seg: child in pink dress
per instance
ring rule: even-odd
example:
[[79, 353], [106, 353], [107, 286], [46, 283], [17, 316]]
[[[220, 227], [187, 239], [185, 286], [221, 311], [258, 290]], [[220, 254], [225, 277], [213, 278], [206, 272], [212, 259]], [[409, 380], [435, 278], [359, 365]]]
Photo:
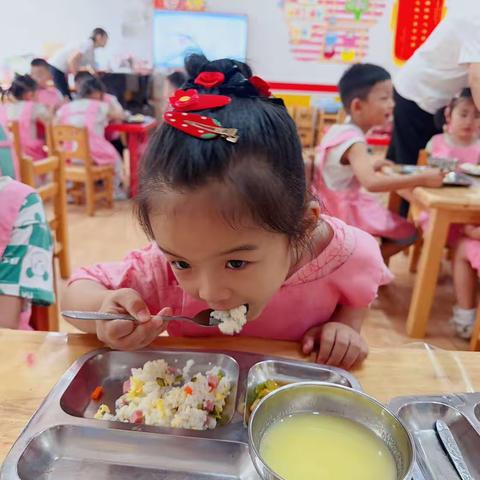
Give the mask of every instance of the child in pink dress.
[[65, 99], [59, 90], [53, 85], [53, 81], [48, 63], [43, 58], [36, 58], [31, 61], [31, 76], [38, 83], [37, 97], [37, 101], [44, 106], [53, 114], [65, 103]]
[[[427, 144], [426, 149], [431, 157], [457, 159], [459, 167], [463, 164], [479, 165], [480, 159], [480, 112], [475, 106], [470, 89], [466, 88], [456, 97], [450, 103], [446, 108], [439, 111], [436, 116], [440, 128], [443, 127], [444, 133], [435, 135]], [[447, 242], [448, 246], [453, 248], [463, 234], [464, 226], [453, 224], [449, 231]], [[427, 230], [429, 217], [427, 212], [422, 212], [419, 219], [419, 223], [423, 231]]]
[[466, 163], [477, 165], [480, 163], [480, 111], [476, 108], [470, 88], [465, 88], [458, 96], [453, 99], [445, 110], [444, 115], [445, 122], [443, 128], [445, 133], [434, 135], [425, 148], [432, 157], [457, 159], [459, 165]]
[[9, 121], [18, 121], [19, 125], [20, 141], [23, 152], [23, 154], [35, 160], [45, 158], [46, 154], [44, 149], [45, 145], [45, 138], [39, 134], [38, 123], [45, 124], [51, 120], [51, 115], [47, 108], [38, 102], [36, 96], [38, 89], [37, 83], [28, 75], [16, 76], [10, 88], [7, 92], [8, 96], [13, 97], [11, 102], [6, 103], [6, 108], [7, 116]]
[[[453, 308], [453, 313], [450, 323], [454, 326], [456, 334], [462, 338], [467, 339], [471, 336], [475, 320], [477, 300], [478, 274], [480, 267], [480, 226], [470, 225], [453, 225], [450, 229], [448, 240], [449, 246], [453, 248], [453, 262], [452, 266], [454, 286], [456, 297], [456, 304]], [[446, 158], [456, 158], [460, 164], [465, 163], [478, 165], [480, 160], [480, 141], [479, 137], [480, 119], [480, 111], [475, 107], [470, 89], [464, 89], [458, 97], [454, 98], [445, 111], [445, 133], [434, 136], [428, 144], [427, 149], [432, 156]], [[428, 216], [423, 217], [423, 226], [428, 220]]]
[[323, 139], [316, 153], [316, 164], [312, 188], [322, 201], [329, 214], [382, 239], [382, 253], [386, 259], [416, 241], [416, 228], [403, 218], [381, 205], [377, 198], [364, 191], [373, 192], [386, 192], [411, 188], [421, 185], [434, 187], [442, 185], [443, 174], [436, 170], [409, 176], [383, 174], [380, 169], [391, 162], [379, 160], [368, 154], [365, 136], [367, 132], [376, 126], [383, 125], [391, 117], [393, 108], [393, 89], [390, 74], [381, 67], [369, 64], [356, 64], [346, 71], [340, 80], [339, 88], [343, 106], [350, 117], [345, 124], [338, 124], [331, 127]]
[[113, 165], [115, 169], [115, 177], [114, 181], [116, 198], [124, 198], [124, 195], [120, 188], [122, 169], [122, 159], [117, 151], [114, 147], [105, 137], [105, 128], [111, 120], [116, 120], [121, 119], [120, 113], [110, 107], [103, 99], [104, 92], [102, 83], [93, 77], [82, 82], [77, 98], [73, 101], [62, 106], [56, 114], [55, 123], [87, 128], [90, 152], [93, 160], [97, 165]]
[[[63, 299], [63, 309], [130, 312], [140, 323], [118, 321], [89, 324], [71, 321], [81, 329], [94, 332], [106, 344], [118, 349], [137, 349], [148, 345], [165, 329], [173, 336], [220, 336], [218, 327], [207, 328], [176, 321], [166, 323], [151, 319], [151, 313], [192, 315], [204, 309], [227, 310], [247, 304], [247, 323], [239, 335], [300, 342], [306, 355], [318, 348], [317, 361], [348, 368], [364, 359], [368, 348], [360, 333], [363, 318], [379, 287], [393, 278], [384, 264], [376, 240], [368, 234], [337, 219], [321, 215], [319, 204], [310, 196], [306, 188], [301, 147], [295, 126], [282, 102], [270, 97], [268, 85], [253, 74], [247, 65], [228, 59], [211, 61], [195, 56], [186, 62], [190, 78], [184, 90], [178, 90], [170, 100], [173, 111], [165, 114], [165, 121], [154, 135], [142, 164], [137, 209], [139, 221], [153, 242], [143, 249], [129, 253], [124, 261], [81, 268], [70, 281]], [[183, 121], [167, 123], [168, 114], [177, 116]], [[187, 130], [189, 121], [197, 122], [197, 127]]]

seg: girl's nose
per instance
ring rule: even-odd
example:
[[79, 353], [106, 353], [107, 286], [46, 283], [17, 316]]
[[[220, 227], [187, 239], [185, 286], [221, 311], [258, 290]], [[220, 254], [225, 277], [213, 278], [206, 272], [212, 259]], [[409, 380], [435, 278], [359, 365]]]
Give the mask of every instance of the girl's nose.
[[215, 305], [220, 306], [224, 303], [228, 302], [231, 297], [231, 292], [219, 279], [209, 278], [204, 277], [201, 281], [198, 292], [199, 297], [207, 303], [211, 305]]

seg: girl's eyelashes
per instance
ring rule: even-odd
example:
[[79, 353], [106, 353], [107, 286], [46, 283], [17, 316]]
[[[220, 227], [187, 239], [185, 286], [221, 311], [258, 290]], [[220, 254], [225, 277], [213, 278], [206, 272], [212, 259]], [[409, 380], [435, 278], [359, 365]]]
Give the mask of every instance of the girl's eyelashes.
[[172, 261], [170, 262], [173, 267], [178, 270], [185, 270], [189, 268], [190, 268], [190, 266], [187, 262], [183, 261], [175, 260], [177, 261]]
[[226, 262], [226, 267], [233, 270], [239, 270], [245, 268], [248, 264], [250, 262], [239, 260], [230, 260]]

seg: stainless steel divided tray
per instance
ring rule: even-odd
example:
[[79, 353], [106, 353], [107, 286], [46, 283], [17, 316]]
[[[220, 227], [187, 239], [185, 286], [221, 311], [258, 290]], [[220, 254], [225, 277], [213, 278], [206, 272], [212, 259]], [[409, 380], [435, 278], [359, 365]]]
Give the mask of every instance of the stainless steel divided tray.
[[436, 433], [435, 424], [436, 420], [443, 420], [448, 426], [461, 452], [473, 479], [480, 479], [480, 393], [466, 393], [464, 394], [452, 394], [441, 396], [424, 396], [400, 397], [392, 400], [388, 408], [400, 418], [413, 437], [417, 454], [417, 463], [415, 471], [415, 480], [456, 480], [460, 478], [443, 447]]
[[[360, 390], [360, 385], [352, 375], [340, 369], [303, 362], [239, 352], [162, 349], [134, 352], [118, 352], [104, 349], [89, 353], [80, 358], [63, 376], [43, 402], [10, 451], [0, 471], [0, 480], [67, 480], [71, 479], [160, 480], [259, 480], [249, 456], [244, 416], [255, 396], [254, 392], [257, 385], [270, 379], [282, 384], [305, 380], [323, 381], [340, 384]], [[91, 401], [91, 392], [98, 386], [103, 386], [104, 392], [101, 402], [113, 407], [115, 399], [121, 395], [123, 382], [129, 378], [131, 368], [140, 368], [147, 361], [161, 358], [180, 370], [191, 358], [194, 362], [191, 373], [205, 372], [217, 364], [231, 380], [232, 389], [219, 424], [214, 430], [200, 431], [166, 428], [93, 419], [100, 402]]]

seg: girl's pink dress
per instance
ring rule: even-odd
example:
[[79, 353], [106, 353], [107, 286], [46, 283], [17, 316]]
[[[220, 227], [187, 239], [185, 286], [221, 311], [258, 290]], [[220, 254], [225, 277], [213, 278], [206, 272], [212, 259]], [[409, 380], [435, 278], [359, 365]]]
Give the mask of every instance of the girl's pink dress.
[[105, 128], [108, 123], [107, 111], [108, 107], [106, 103], [100, 101], [87, 99], [82, 99], [68, 103], [61, 107], [57, 113], [57, 123], [71, 125], [79, 127], [86, 127], [88, 132], [90, 152], [94, 161], [97, 165], [114, 165], [122, 160], [112, 144], [105, 138]]
[[448, 134], [440, 134], [433, 136], [429, 143], [431, 157], [446, 158], [453, 158], [457, 159], [459, 164], [465, 163], [476, 164], [480, 163], [480, 140], [475, 142], [468, 146], [456, 146], [451, 143], [448, 138]]
[[[390, 282], [393, 277], [383, 262], [376, 240], [368, 234], [337, 219], [325, 216], [323, 220], [331, 226], [334, 234], [330, 243], [319, 256], [288, 278], [272, 298], [259, 317], [245, 326], [239, 335], [282, 340], [300, 341], [309, 329], [329, 321], [338, 304], [358, 308], [368, 307], [376, 297], [379, 286]], [[82, 268], [74, 274], [69, 283], [84, 279], [96, 281], [108, 289], [133, 288], [143, 297], [151, 313], [158, 313], [164, 306], [172, 307], [174, 314], [191, 316], [209, 307], [206, 303], [189, 296], [180, 287], [166, 259], [156, 245], [153, 243], [143, 249], [131, 252], [122, 262], [102, 264]], [[217, 327], [203, 328], [183, 322], [169, 322], [168, 333], [173, 336], [216, 336], [221, 335]]]
[[[312, 183], [313, 192], [324, 206], [327, 213], [340, 219], [348, 224], [361, 229], [375, 236], [408, 243], [415, 238], [416, 232], [415, 227], [403, 218], [382, 206], [374, 196], [362, 190], [360, 182], [353, 176], [347, 188], [340, 190], [333, 190], [328, 188], [322, 173], [331, 150], [344, 144], [351, 146], [352, 139], [359, 138], [359, 131], [363, 135], [358, 128], [352, 125], [350, 129], [345, 125], [334, 125], [329, 131], [316, 152], [314, 177]], [[347, 165], [345, 169], [352, 168]]]
[[[34, 117], [34, 109], [39, 106], [37, 102], [27, 101], [21, 101], [11, 107], [13, 108], [19, 108], [18, 118], [8, 118], [18, 121], [21, 146], [24, 154], [34, 160], [38, 160], [46, 157], [47, 156], [44, 150], [45, 140], [38, 137], [37, 130], [37, 118]], [[7, 115], [9, 111], [7, 108]]]
[[[448, 134], [438, 134], [431, 139], [427, 147], [431, 156], [439, 158], [453, 158], [457, 159], [459, 165], [463, 163], [478, 164], [480, 160], [480, 141], [475, 142], [468, 146], [455, 146], [448, 138]], [[452, 224], [449, 230], [447, 241], [448, 247], [453, 247], [463, 235], [463, 226], [458, 224]], [[428, 229], [429, 217], [428, 212], [424, 211], [420, 215], [419, 220], [419, 224], [424, 232]]]
[[51, 110], [55, 111], [62, 106], [65, 102], [64, 98], [58, 89], [54, 87], [49, 87], [45, 88], [39, 88], [36, 93], [37, 97], [37, 101]]

